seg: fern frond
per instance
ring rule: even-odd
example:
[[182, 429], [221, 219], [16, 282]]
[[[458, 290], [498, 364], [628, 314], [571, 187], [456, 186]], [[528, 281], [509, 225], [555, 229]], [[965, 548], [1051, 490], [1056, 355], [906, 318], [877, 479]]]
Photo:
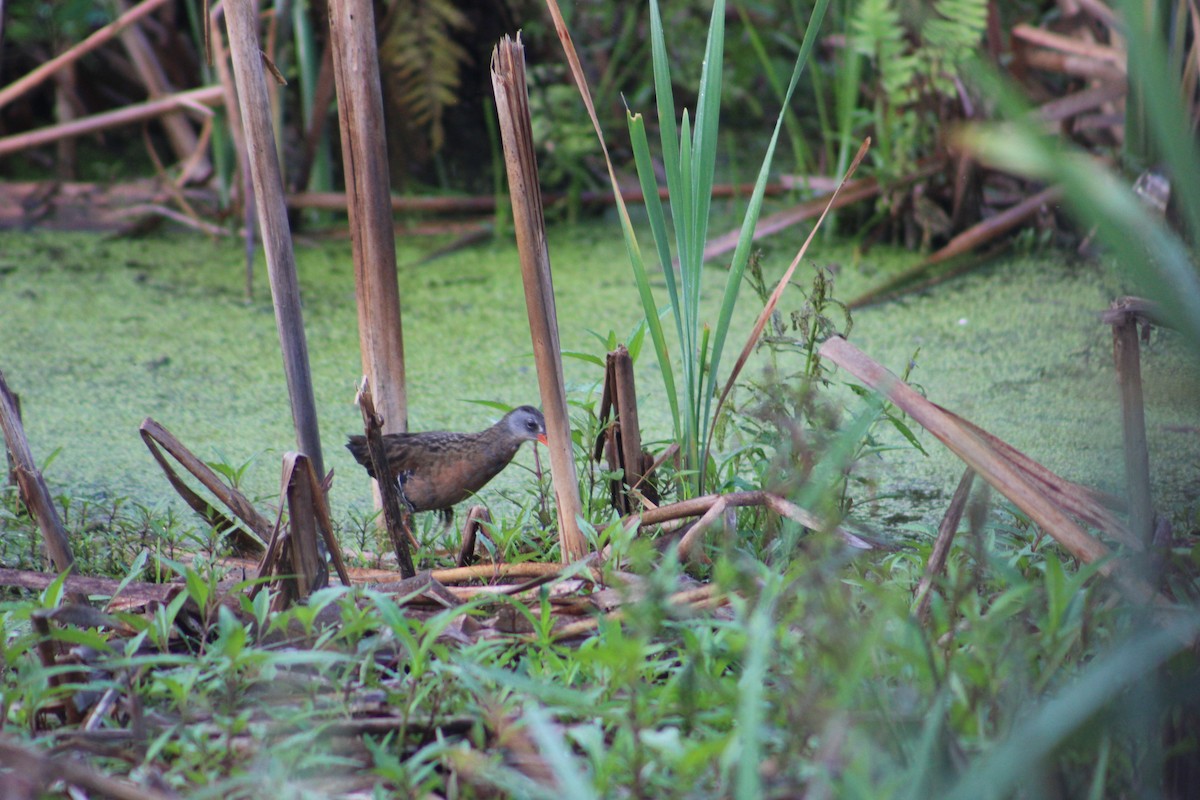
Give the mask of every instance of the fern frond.
[[393, 103], [397, 103], [414, 126], [427, 128], [432, 150], [436, 152], [444, 142], [443, 116], [446, 109], [459, 101], [458, 91], [461, 84], [461, 69], [470, 60], [467, 51], [455, 38], [456, 33], [469, 28], [469, 21], [451, 0], [395, 0], [388, 15], [390, 22], [386, 35], [380, 45], [380, 59]]

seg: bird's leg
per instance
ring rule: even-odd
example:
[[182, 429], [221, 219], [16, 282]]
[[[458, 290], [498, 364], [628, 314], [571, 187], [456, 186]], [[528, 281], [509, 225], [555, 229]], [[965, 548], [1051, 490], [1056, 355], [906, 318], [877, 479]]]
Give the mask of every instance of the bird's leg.
[[451, 508], [440, 509], [439, 513], [442, 517], [443, 526], [439, 538], [444, 538], [446, 534], [451, 528], [453, 521], [453, 509]]
[[395, 478], [401, 500], [405, 506], [406, 512], [403, 516], [402, 525], [414, 550], [419, 549], [419, 544], [412, 529], [413, 514], [415, 513], [415, 507], [408, 499], [404, 491], [404, 483], [413, 473], [409, 470], [405, 470], [397, 473]]

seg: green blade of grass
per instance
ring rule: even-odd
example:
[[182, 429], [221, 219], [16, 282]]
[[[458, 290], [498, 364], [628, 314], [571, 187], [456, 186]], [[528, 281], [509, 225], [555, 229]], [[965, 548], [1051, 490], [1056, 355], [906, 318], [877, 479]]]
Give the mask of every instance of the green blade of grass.
[[696, 259], [696, 309], [699, 304], [699, 271], [702, 266], [703, 252], [706, 241], [715, 172], [716, 157], [719, 145], [718, 134], [722, 85], [725, 30], [725, 0], [718, 0], [713, 5], [698, 93], [691, 167], [691, 217], [687, 227], [692, 258]]
[[815, 6], [794, 68], [774, 130], [748, 205], [732, 260], [713, 337], [713, 349], [705, 394], [706, 405], [703, 416], [706, 431], [711, 420], [712, 404], [715, 395], [721, 356], [749, 257], [755, 227], [760, 214], [771, 165], [788, 106], [797, 86], [829, 4], [829, 0], [820, 0]]
[[[609, 175], [610, 185], [614, 194], [624, 240], [653, 343], [660, 366], [677, 439], [680, 434], [680, 420], [678, 399], [674, 381], [674, 374], [639, 244], [625, 204], [582, 67], [556, 0], [546, 0], [573, 77], [598, 138]], [[655, 54], [655, 60], [666, 61], [665, 51]], [[670, 269], [669, 260], [664, 267], [664, 272]], [[652, 7], [652, 18], [656, 13], [656, 7]], [[673, 118], [670, 118], [672, 132], [674, 128]], [[666, 86], [669, 93], [669, 79]]]
[[1144, 631], [1089, 665], [1077, 679], [1016, 726], [1003, 742], [982, 756], [947, 795], [948, 800], [977, 800], [1010, 796], [1023, 779], [1033, 774], [1038, 762], [1049, 756], [1060, 743], [1129, 687], [1151, 674], [1175, 654], [1187, 648], [1200, 631], [1200, 617], [1193, 612], [1165, 628], [1154, 628]]

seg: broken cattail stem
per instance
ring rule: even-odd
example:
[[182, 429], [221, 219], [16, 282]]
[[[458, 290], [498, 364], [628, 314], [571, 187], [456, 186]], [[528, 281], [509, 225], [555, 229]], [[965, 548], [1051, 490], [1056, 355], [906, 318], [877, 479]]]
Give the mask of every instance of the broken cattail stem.
[[1134, 601], [1150, 606], [1162, 604], [1165, 600], [1154, 589], [1128, 570], [1122, 562], [1106, 558], [1111, 552], [1100, 540], [1083, 530], [1011, 463], [1007, 461], [986, 443], [894, 375], [838, 335], [827, 340], [820, 348], [820, 356], [841, 367], [892, 402], [902, 411], [936, 437], [969, 466], [1028, 515], [1041, 528], [1073, 555], [1086, 563], [1101, 561], [1100, 572], [1114, 578]]
[[459, 553], [456, 562], [456, 567], [464, 567], [474, 563], [477, 532], [482, 529], [483, 523], [491, 523], [491, 517], [486, 507], [479, 505], [473, 505], [469, 510], [463, 525], [461, 544]]
[[583, 558], [587, 552], [587, 542], [578, 526], [582, 508], [575, 465], [560, 348], [553, 286], [531, 125], [525, 75], [524, 52], [519, 36], [515, 41], [506, 35], [493, 52], [491, 73], [502, 139], [528, 315], [546, 427], [557, 513], [561, 557], [564, 563]]
[[52, 59], [0, 90], [0, 109], [4, 106], [50, 77], [68, 65], [75, 63], [85, 55], [110, 41], [124, 29], [166, 4], [168, 0], [146, 0], [123, 13], [112, 22], [96, 31], [81, 42]]
[[[16, 407], [16, 403], [2, 372], [0, 372], [0, 430], [15, 465], [15, 473], [20, 497], [37, 523], [48, 552], [55, 567], [60, 573], [72, 571], [74, 567], [74, 560], [67, 535], [44, 479], [33, 457]], [[86, 595], [70, 593], [71, 600], [87, 604]]]
[[298, 450], [310, 458], [317, 473], [324, 474], [319, 432], [294, 254], [284, 195], [280, 164], [276, 147], [254, 9], [247, 3], [230, 3], [225, 8], [225, 16], [253, 186], [270, 283], [275, 315]]
[[[386, 526], [397, 556], [398, 565], [403, 578], [413, 578], [416, 572], [409, 550], [407, 523], [411, 516], [402, 506], [398, 485], [393, 480], [386, 479], [377, 481], [381, 497]], [[391, 474], [382, 437], [382, 421], [376, 413], [368, 379], [364, 375], [356, 400], [361, 410], [364, 422], [364, 430], [369, 455], [376, 475], [387, 476]]]
[[289, 519], [292, 573], [295, 577], [296, 600], [304, 600], [313, 592], [328, 584], [328, 572], [318, 544], [319, 527], [314, 508], [316, 500], [313, 494], [314, 486], [310, 476], [312, 470], [311, 461], [302, 454], [290, 452], [284, 456], [284, 492], [286, 496]]
[[[380, 498], [383, 502], [383, 515], [391, 542], [396, 552], [396, 562], [400, 567], [400, 575], [406, 579], [416, 576], [416, 569], [413, 565], [413, 558], [408, 551], [408, 522], [412, 515], [401, 505], [400, 488], [395, 481], [386, 480], [378, 481]], [[376, 475], [391, 475], [391, 470], [388, 466], [388, 454], [383, 445], [383, 422], [376, 413], [371, 395], [371, 385], [364, 376], [356, 402], [362, 411], [362, 427], [367, 439], [367, 452], [370, 453], [372, 466]]]
[[407, 432], [407, 403], [401, 309], [396, 264], [395, 233], [389, 197], [389, 174], [374, 8], [371, 0], [332, 0], [327, 4], [345, 181], [354, 268], [358, 328], [363, 371], [370, 382], [387, 433]]
[[[226, 530], [239, 554], [264, 552], [271, 535], [271, 525], [242, 493], [223, 482], [215, 472], [186, 448], [180, 441], [153, 419], [147, 417], [139, 428], [140, 435], [172, 486], [192, 509], [215, 528]], [[203, 498], [191, 490], [171, 468], [166, 458], [160, 450], [160, 446], [244, 522], [249, 530], [241, 527], [215, 509]]]
[[1139, 325], [1143, 320], [1136, 308], [1136, 298], [1123, 298], [1114, 302], [1106, 319], [1112, 326], [1114, 358], [1122, 412], [1125, 471], [1130, 505], [1130, 528], [1137, 542], [1149, 543], [1153, 532], [1153, 513], [1149, 469], [1149, 459], [1140, 364]]

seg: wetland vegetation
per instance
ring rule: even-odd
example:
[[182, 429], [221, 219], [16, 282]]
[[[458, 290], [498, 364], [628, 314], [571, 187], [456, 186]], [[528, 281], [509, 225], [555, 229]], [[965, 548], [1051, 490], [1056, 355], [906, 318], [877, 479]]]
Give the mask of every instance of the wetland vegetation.
[[[160, 421], [252, 503], [294, 550], [307, 512], [281, 497], [279, 463], [296, 446], [271, 296], [257, 255], [253, 290], [245, 291], [245, 242], [228, 235], [242, 210], [233, 138], [216, 124], [210, 176], [170, 218], [193, 229], [62, 231], [52, 208], [71, 182], [25, 196], [23, 229], [0, 232], [0, 366], [76, 560], [71, 570], [54, 567], [51, 537], [24, 480], [0, 493], [0, 795], [163, 797], [1192, 797], [1200, 786], [1199, 583], [1200, 465], [1200, 297], [1191, 242], [1200, 231], [1199, 187], [1182, 184], [1157, 216], [1080, 153], [1120, 151], [1127, 169], [1142, 167], [1141, 132], [1185, 131], [1178, 109], [1149, 96], [1144, 119], [1111, 121], [1129, 79], [1179, 91], [1194, 110], [1195, 75], [1139, 23], [1143, 3], [1116, 3], [1128, 31], [1106, 6], [942, 0], [923, 13], [891, 1], [748, 3], [662, 2], [665, 17], [613, 3], [569, 8], [610, 149], [629, 148], [619, 97], [644, 110], [670, 85], [689, 108], [707, 95], [679, 71], [650, 85], [648, 32], [679, 63], [700, 65], [706, 31], [726, 24], [727, 58], [709, 60], [709, 87], [724, 67], [726, 135], [695, 138], [696, 192], [668, 175], [673, 213], [729, 181], [693, 240], [692, 261], [638, 273], [633, 236], [664, 257], [654, 206], [594, 210], [604, 171], [542, 3], [381, 3], [380, 56], [398, 196], [481, 207], [461, 192], [495, 189], [500, 210], [485, 220], [400, 213], [404, 222], [458, 232], [396, 238], [410, 429], [481, 430], [508, 407], [539, 402], [539, 387], [497, 144], [487, 141], [489, 103], [447, 103], [482, 93], [471, 68], [511, 17], [528, 27], [541, 172], [561, 198], [547, 236], [588, 557], [564, 565], [545, 453], [530, 446], [476, 498], [492, 511], [470, 552], [429, 513], [415, 527], [418, 576], [401, 581], [365, 475], [341, 444], [364, 426], [354, 395], [361, 372], [353, 249], [336, 213], [294, 210], [297, 271], [336, 542], [349, 565], [349, 582], [311, 576], [237, 549], [224, 526], [207, 524], [178, 498], [137, 433], [144, 417]], [[746, 184], [776, 113], [779, 147], [761, 217], [768, 223], [816, 201], [781, 178], [815, 186], [841, 175], [864, 133], [876, 138], [862, 179], [886, 188], [844, 205], [806, 253], [715, 423], [711, 458], [671, 455], [685, 439], [667, 383], [705, 385], [732, 263], [747, 268], [729, 318], [721, 380], [809, 229], [789, 226], [736, 255], [696, 260], [699, 248], [759, 212]], [[1126, 447], [1111, 330], [1099, 317], [1114, 299], [1140, 293], [1157, 303], [1139, 354], [1156, 528], [1148, 541], [1128, 534]], [[1079, 486], [1037, 482], [1033, 498], [950, 435], [947, 449], [920, 408], [816, 354], [838, 334], [925, 395]], [[622, 517], [611, 505], [610, 480], [637, 502], [650, 495], [595, 459], [606, 354], [620, 342], [633, 350], [640, 438], [656, 465], [659, 506]], [[305, 138], [326, 30], [308, 4], [295, 3], [272, 56], [293, 81], [282, 140]], [[85, 3], [16, 11], [11, 63], [24, 64], [49, 41], [57, 51], [104, 22]], [[1023, 121], [1021, 102], [968, 65], [980, 47], [1021, 78], [1030, 98], [1072, 97], [1068, 150]], [[145, 29], [182, 55], [200, 52], [179, 21], [200, 19], [186, 3], [166, 3]], [[980, 126], [948, 148], [949, 133], [980, 92], [1013, 127]], [[327, 137], [307, 155], [310, 191], [337, 186], [336, 146]], [[964, 235], [1008, 248], [969, 272], [949, 258]], [[1170, 174], [1197, 174], [1187, 133], [1155, 145]], [[846, 312], [841, 305], [912, 271], [928, 284]], [[0, 112], [14, 128], [50, 112], [37, 94]], [[646, 312], [660, 309], [673, 367], [664, 375]], [[45, 181], [44, 148], [3, 176]], [[1033, 46], [1101, 62], [1082, 77]], [[676, 334], [674, 278], [695, 298]], [[1014, 235], [994, 221], [1038, 197]], [[784, 102], [787, 71], [809, 64], [792, 103]], [[437, 86], [422, 94], [406, 83], [436, 65]], [[130, 64], [97, 104], [131, 91]], [[1113, 496], [1114, 512], [1090, 513], [1091, 490]], [[54, 166], [68, 173], [76, 150], [60, 146]], [[81, 60], [77, 79], [92, 86], [96, 61]], [[197, 162], [169, 166], [182, 187]], [[691, 524], [663, 514], [690, 503]]]

